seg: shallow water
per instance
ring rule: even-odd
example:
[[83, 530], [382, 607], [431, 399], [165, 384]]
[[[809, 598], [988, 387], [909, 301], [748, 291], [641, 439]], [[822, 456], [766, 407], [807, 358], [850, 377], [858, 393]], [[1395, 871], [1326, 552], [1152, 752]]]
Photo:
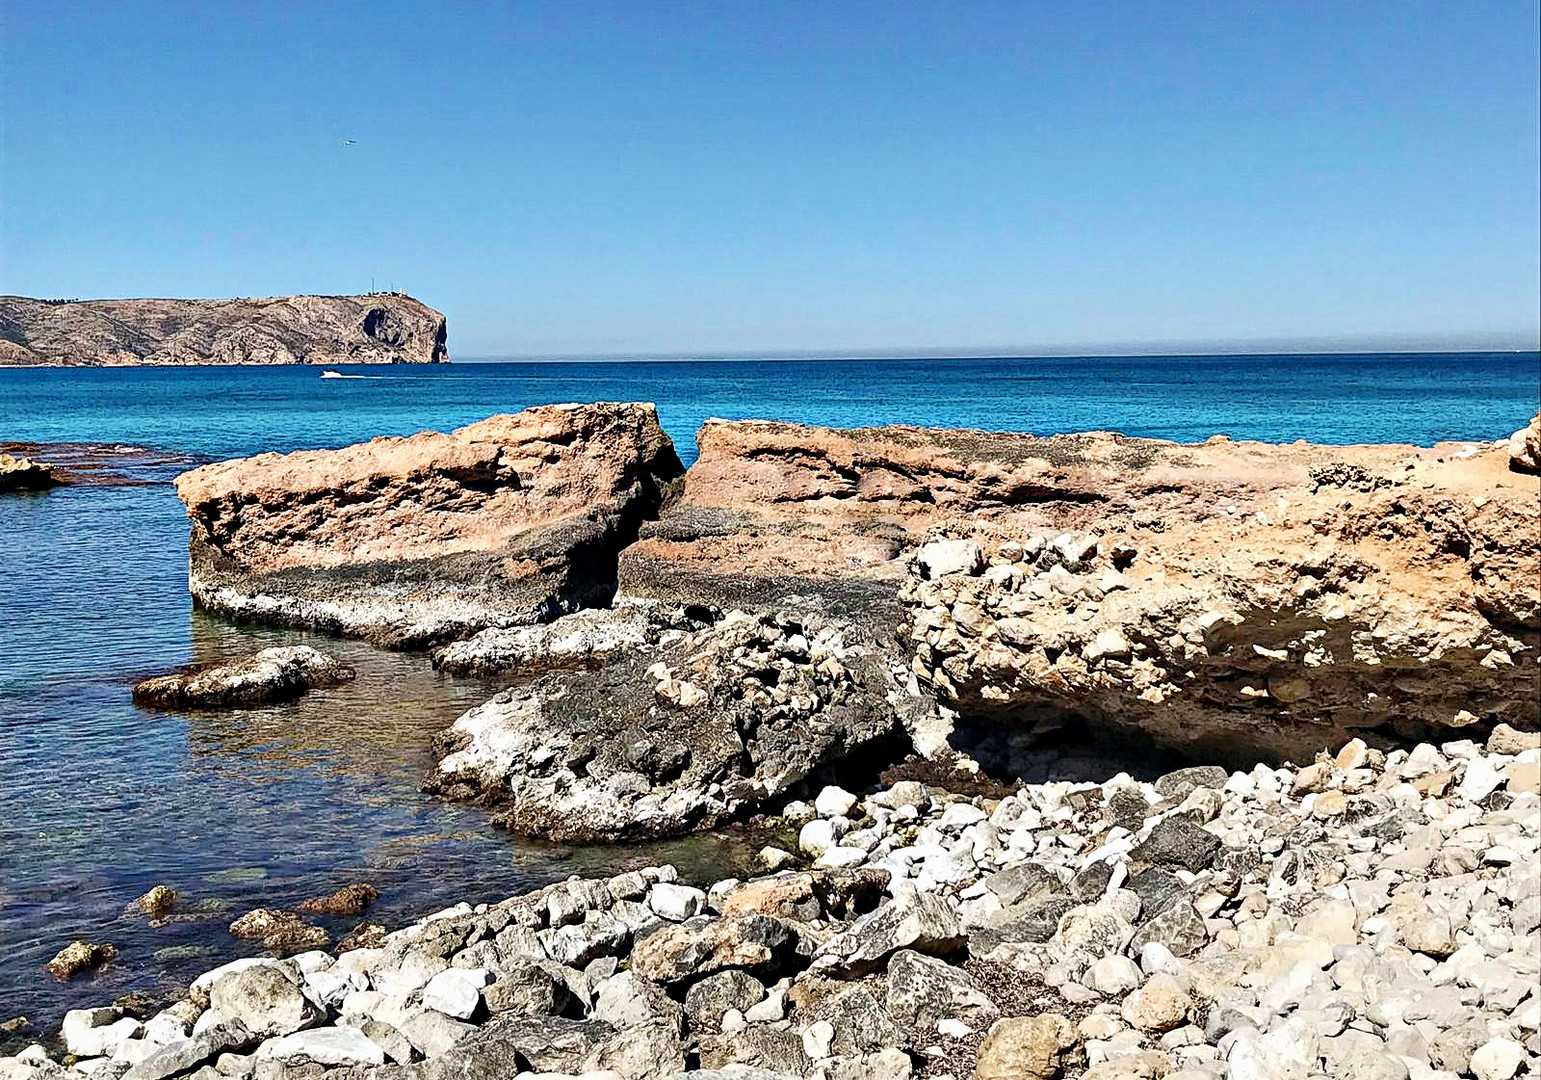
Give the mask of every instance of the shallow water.
[[[369, 916], [392, 925], [460, 900], [494, 899], [568, 875], [669, 858], [704, 879], [722, 876], [744, 852], [735, 838], [707, 838], [654, 847], [563, 849], [520, 841], [489, 827], [478, 809], [442, 803], [417, 792], [431, 737], [491, 688], [435, 674], [424, 657], [327, 640], [360, 674], [355, 682], [280, 707], [178, 716], [134, 708], [128, 688], [143, 676], [306, 636], [243, 626], [193, 613], [186, 594], [186, 522], [168, 481], [195, 460], [306, 446], [335, 446], [380, 434], [449, 427], [545, 401], [652, 399], [688, 462], [695, 428], [708, 416], [781, 418], [844, 425], [899, 422], [1051, 432], [1103, 428], [1184, 440], [1216, 433], [1275, 440], [1428, 442], [1503, 437], [1535, 412], [1541, 384], [1536, 353], [1404, 358], [1145, 358], [1108, 360], [459, 365], [441, 369], [361, 369], [376, 378], [320, 382], [313, 369], [0, 370], [0, 438], [126, 444], [145, 449], [105, 457], [115, 481], [0, 499], [0, 1021], [23, 1012], [46, 1027], [67, 1007], [100, 1003], [128, 989], [170, 986], [250, 948], [224, 932], [230, 918], [254, 906], [285, 906], [359, 879], [375, 883], [383, 896]], [[113, 942], [122, 956], [95, 976], [60, 985], [40, 970], [56, 950], [76, 936]], [[154, 929], [122, 908], [156, 882], [172, 884], [199, 918]], [[49, 457], [82, 460], [81, 450], [58, 447]]]

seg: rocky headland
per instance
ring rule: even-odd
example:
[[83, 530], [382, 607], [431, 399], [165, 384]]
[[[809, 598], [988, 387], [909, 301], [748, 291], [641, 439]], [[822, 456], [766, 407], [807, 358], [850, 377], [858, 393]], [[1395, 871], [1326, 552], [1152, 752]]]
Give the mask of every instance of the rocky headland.
[[219, 300], [144, 299], [59, 301], [0, 295], [0, 366], [69, 366], [287, 364], [432, 363], [448, 361], [445, 316], [409, 296], [385, 293], [360, 296], [304, 296]]

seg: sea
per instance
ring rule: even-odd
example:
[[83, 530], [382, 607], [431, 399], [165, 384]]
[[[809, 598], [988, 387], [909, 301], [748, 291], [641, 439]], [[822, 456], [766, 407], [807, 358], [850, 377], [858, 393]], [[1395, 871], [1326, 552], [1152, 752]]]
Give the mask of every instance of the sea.
[[[448, 429], [497, 413], [558, 401], [651, 400], [687, 465], [695, 456], [694, 433], [706, 418], [769, 418], [848, 427], [900, 423], [1052, 434], [1093, 429], [1192, 442], [1210, 437], [1323, 443], [1496, 441], [1525, 424], [1541, 403], [1541, 356], [1517, 353], [619, 362], [501, 362], [338, 369], [359, 378], [321, 380], [313, 367], [0, 369], [0, 439], [43, 444], [42, 459], [77, 463], [94, 481], [38, 494], [0, 497], [0, 1022], [25, 1014], [39, 1031], [55, 1027], [64, 1009], [101, 1004], [127, 992], [165, 993], [214, 965], [256, 950], [227, 934], [229, 921], [256, 906], [283, 907], [361, 880], [382, 892], [369, 917], [392, 926], [460, 901], [488, 901], [573, 875], [674, 860], [687, 878], [716, 879], [747, 863], [746, 838], [723, 834], [654, 845], [563, 847], [522, 841], [490, 827], [481, 811], [420, 794], [431, 737], [498, 687], [436, 674], [423, 654], [384, 652], [356, 642], [323, 642], [359, 670], [357, 681], [280, 707], [182, 715], [134, 707], [129, 688], [139, 678], [308, 636], [232, 622], [194, 611], [186, 592], [187, 523], [170, 481], [201, 462], [262, 452], [339, 446], [379, 435]], [[120, 955], [96, 974], [61, 983], [42, 971], [47, 959], [74, 938], [113, 943]], [[125, 908], [156, 883], [170, 884], [182, 898], [175, 920], [156, 926]], [[339, 936], [358, 920], [327, 924]]]

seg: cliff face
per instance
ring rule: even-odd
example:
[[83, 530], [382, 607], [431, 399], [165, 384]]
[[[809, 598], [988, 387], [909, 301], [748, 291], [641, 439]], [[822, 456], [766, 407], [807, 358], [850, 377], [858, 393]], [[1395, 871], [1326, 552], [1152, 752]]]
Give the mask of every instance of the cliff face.
[[386, 294], [362, 296], [295, 296], [260, 299], [218, 300], [129, 299], [57, 303], [12, 296], [0, 296], [0, 366], [62, 365], [73, 366], [260, 364], [432, 363], [448, 361], [445, 316], [410, 297]]
[[482, 421], [447, 434], [427, 432], [407, 438], [381, 438], [339, 450], [268, 454], [205, 466], [179, 476], [175, 485], [192, 521], [190, 583], [194, 598], [211, 610], [289, 625], [308, 626], [400, 646], [425, 645], [468, 635], [486, 627], [545, 621], [583, 606], [607, 604], [614, 590], [616, 550], [633, 537], [639, 520], [656, 512], [664, 486], [683, 470], [651, 404], [547, 405]]

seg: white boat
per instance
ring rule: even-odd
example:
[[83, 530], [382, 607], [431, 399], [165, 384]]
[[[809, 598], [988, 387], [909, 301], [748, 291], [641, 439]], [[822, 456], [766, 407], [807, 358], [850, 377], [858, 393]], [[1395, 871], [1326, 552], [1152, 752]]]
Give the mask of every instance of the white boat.
[[366, 376], [344, 374], [330, 369], [325, 369], [321, 374], [321, 379], [361, 379]]

